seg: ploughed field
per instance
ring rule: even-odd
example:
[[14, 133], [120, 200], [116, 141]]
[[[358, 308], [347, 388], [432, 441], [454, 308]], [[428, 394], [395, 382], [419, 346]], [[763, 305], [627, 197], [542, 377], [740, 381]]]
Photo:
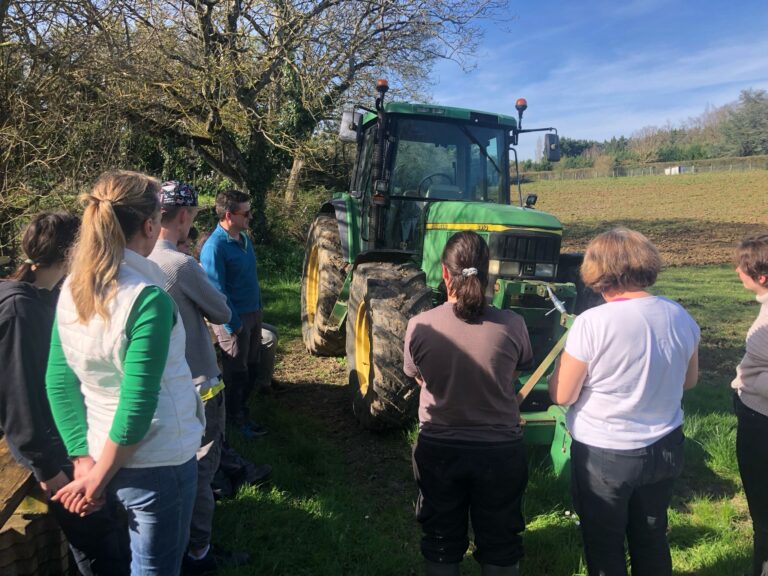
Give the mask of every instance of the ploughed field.
[[753, 171], [617, 178], [565, 181], [544, 181], [529, 184], [523, 188], [523, 194], [536, 193], [539, 197], [537, 208], [552, 213], [562, 221], [565, 227], [563, 250], [581, 251], [595, 234], [618, 225], [626, 226], [641, 231], [657, 244], [667, 264], [676, 266], [721, 263], [729, 261], [734, 242], [746, 235], [765, 230], [768, 225], [768, 171]]
[[[229, 548], [251, 552], [251, 564], [223, 574], [393, 576], [422, 574], [418, 528], [412, 516], [417, 495], [410, 466], [410, 446], [415, 429], [375, 434], [359, 429], [352, 414], [344, 359], [309, 357], [301, 343], [299, 319], [300, 277], [296, 269], [264, 276], [265, 320], [280, 327], [281, 338], [276, 375], [283, 387], [275, 396], [255, 398], [252, 407], [258, 420], [272, 429], [269, 437], [247, 442], [233, 434], [230, 439], [249, 459], [274, 465], [273, 481], [268, 488], [243, 488], [235, 499], [218, 504], [214, 542]], [[739, 576], [748, 572], [751, 549], [751, 530], [735, 457], [735, 419], [732, 413], [729, 384], [742, 353], [744, 336], [758, 309], [753, 297], [742, 288], [729, 262], [734, 241], [749, 233], [768, 230], [765, 196], [768, 191], [768, 171], [536, 183], [525, 186], [523, 193], [539, 193], [539, 208], [556, 214], [565, 224], [564, 250], [582, 250], [592, 235], [619, 224], [642, 230], [658, 244], [669, 267], [662, 274], [655, 291], [681, 302], [702, 327], [701, 359], [702, 373], [698, 386], [685, 397], [686, 466], [673, 497], [669, 532], [675, 576]], [[525, 576], [568, 576], [585, 574], [577, 522], [572, 512], [567, 483], [554, 479], [546, 467], [544, 451], [531, 453], [531, 473], [525, 503], [528, 527], [524, 537], [527, 553], [522, 572]], [[469, 555], [462, 564], [462, 575], [477, 575], [480, 571]]]

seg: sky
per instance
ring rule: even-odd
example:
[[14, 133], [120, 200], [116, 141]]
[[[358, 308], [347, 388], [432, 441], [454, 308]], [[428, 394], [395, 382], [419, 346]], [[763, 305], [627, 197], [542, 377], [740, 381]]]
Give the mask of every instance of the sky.
[[[484, 36], [474, 59], [475, 68], [466, 73], [455, 62], [441, 61], [433, 68], [431, 98], [435, 103], [515, 115], [514, 102], [521, 96], [529, 103], [523, 119], [523, 128], [555, 126], [562, 137], [602, 140], [629, 135], [646, 126], [676, 125], [702, 114], [708, 106], [718, 107], [736, 101], [742, 89], [768, 89], [768, 0], [537, 0], [511, 0], [508, 22], [483, 22]], [[538, 134], [521, 135], [518, 153], [521, 159], [534, 158]]]

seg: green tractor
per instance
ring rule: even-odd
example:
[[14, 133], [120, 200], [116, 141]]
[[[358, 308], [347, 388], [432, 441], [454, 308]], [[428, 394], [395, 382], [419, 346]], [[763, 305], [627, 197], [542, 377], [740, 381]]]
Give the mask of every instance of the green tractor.
[[301, 300], [303, 341], [310, 353], [318, 355], [346, 355], [354, 412], [361, 425], [370, 429], [401, 427], [414, 420], [418, 405], [418, 385], [403, 373], [403, 340], [409, 318], [446, 300], [441, 277], [440, 255], [449, 237], [460, 230], [473, 230], [485, 238], [490, 248], [489, 302], [500, 308], [512, 308], [526, 319], [538, 368], [519, 377], [526, 442], [549, 446], [555, 470], [559, 473], [568, 460], [570, 440], [565, 427], [565, 409], [550, 402], [545, 383], [572, 317], [585, 304], [578, 278], [581, 254], [560, 254], [562, 224], [553, 216], [534, 209], [535, 195], [522, 199], [518, 172], [517, 198], [511, 197], [510, 159], [521, 133], [546, 130], [545, 147], [548, 160], [559, 160], [559, 140], [553, 128], [521, 129], [525, 100], [517, 100], [518, 118], [429, 104], [385, 102], [386, 81], [378, 81], [375, 110], [358, 107], [343, 114], [340, 139], [357, 143], [358, 152], [349, 192], [337, 194], [322, 206], [309, 232], [303, 269]]

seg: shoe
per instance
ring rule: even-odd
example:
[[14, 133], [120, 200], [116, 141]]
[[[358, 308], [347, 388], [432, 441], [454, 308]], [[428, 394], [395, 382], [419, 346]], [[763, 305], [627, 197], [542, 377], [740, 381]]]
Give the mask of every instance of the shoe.
[[266, 481], [271, 477], [272, 468], [269, 464], [256, 465], [250, 462], [243, 468], [243, 475], [244, 483], [252, 486], [264, 483]]
[[270, 478], [272, 472], [272, 468], [269, 464], [256, 465], [249, 462], [235, 474], [230, 477], [234, 493], [238, 492], [241, 486], [245, 485], [258, 487], [265, 484]]
[[247, 421], [240, 426], [240, 430], [243, 436], [248, 439], [252, 439], [265, 436], [269, 433], [269, 430], [265, 427], [251, 421]]
[[223, 470], [218, 469], [211, 484], [211, 485], [215, 501], [232, 498], [235, 494], [231, 480]]
[[244, 566], [250, 562], [250, 554], [243, 552], [233, 552], [218, 548], [212, 545], [206, 555], [200, 559], [194, 559], [185, 552], [182, 564], [182, 574], [185, 576], [196, 576], [217, 574], [218, 570], [223, 568]]

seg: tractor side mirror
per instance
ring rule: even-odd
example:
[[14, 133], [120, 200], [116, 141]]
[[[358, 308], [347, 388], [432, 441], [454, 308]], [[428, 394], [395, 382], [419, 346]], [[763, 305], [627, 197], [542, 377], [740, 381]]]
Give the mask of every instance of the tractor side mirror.
[[352, 109], [343, 111], [339, 133], [339, 138], [342, 142], [357, 143], [358, 139], [358, 128], [363, 114]]
[[561, 158], [559, 136], [556, 134], [549, 133], [544, 135], [544, 154], [547, 161], [552, 162], [558, 162]]

